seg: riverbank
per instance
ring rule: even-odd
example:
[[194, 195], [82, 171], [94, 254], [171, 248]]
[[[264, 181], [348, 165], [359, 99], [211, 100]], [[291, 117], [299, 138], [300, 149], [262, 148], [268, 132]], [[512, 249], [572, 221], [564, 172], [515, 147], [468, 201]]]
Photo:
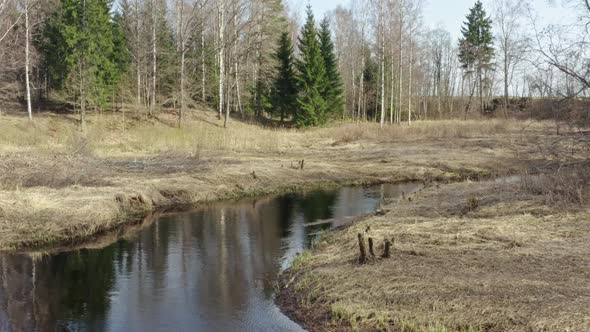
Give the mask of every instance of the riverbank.
[[175, 128], [175, 114], [163, 113], [148, 120], [141, 113], [106, 113], [91, 116], [87, 134], [79, 134], [73, 116], [61, 114], [39, 114], [31, 125], [23, 117], [7, 114], [0, 119], [0, 250], [12, 250], [75, 243], [112, 230], [136, 220], [150, 211], [175, 206], [318, 187], [418, 180], [428, 182], [477, 178], [521, 171], [529, 161], [544, 159], [538, 147], [551, 138], [544, 124], [487, 120], [467, 121], [418, 122], [412, 128], [388, 127], [382, 130], [374, 124], [340, 124], [332, 127], [302, 131], [263, 128], [235, 121], [225, 130], [212, 112], [193, 113], [182, 129]]
[[[556, 178], [541, 176], [482, 182], [433, 185], [406, 199], [389, 202], [384, 208], [385, 214], [372, 216], [343, 230], [326, 234], [313, 250], [300, 256], [291, 269], [282, 275], [277, 300], [280, 308], [310, 331], [375, 331], [590, 331], [590, 270], [590, 206], [577, 201], [563, 188], [570, 181], [582, 183], [583, 175], [570, 174]], [[393, 242], [390, 258], [370, 257], [367, 263], [359, 264], [358, 234], [375, 239], [377, 257], [383, 253], [385, 238]], [[587, 190], [581, 194], [584, 199], [588, 198]]]

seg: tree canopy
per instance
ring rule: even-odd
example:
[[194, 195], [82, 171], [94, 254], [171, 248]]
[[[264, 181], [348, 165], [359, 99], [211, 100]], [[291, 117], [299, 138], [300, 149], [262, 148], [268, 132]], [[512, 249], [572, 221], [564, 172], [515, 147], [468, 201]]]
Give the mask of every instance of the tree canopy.
[[78, 96], [78, 103], [82, 105], [95, 106], [103, 106], [112, 94], [122, 74], [126, 70], [128, 59], [125, 49], [125, 39], [120, 22], [120, 16], [110, 17], [111, 2], [104, 0], [63, 0], [61, 9], [54, 14], [44, 27], [43, 36], [41, 44], [51, 87], [61, 91], [69, 91], [69, 94]]
[[283, 123], [286, 117], [292, 115], [296, 107], [297, 91], [297, 81], [293, 63], [294, 59], [294, 52], [292, 42], [288, 32], [283, 32], [280, 37], [277, 51], [275, 55], [278, 64], [277, 67], [277, 77], [274, 83], [274, 96], [273, 100], [274, 104], [274, 113], [279, 115], [282, 123]]
[[341, 115], [343, 111], [342, 88], [342, 81], [340, 75], [336, 57], [334, 50], [334, 45], [332, 41], [332, 35], [328, 18], [324, 18], [320, 24], [319, 37], [321, 53], [324, 61], [326, 80], [326, 85], [324, 91], [324, 97], [326, 101], [329, 112], [336, 116]]
[[492, 25], [492, 20], [486, 13], [481, 2], [478, 0], [470, 10], [461, 29], [461, 38], [459, 44], [459, 56], [462, 66], [465, 70], [478, 70], [489, 67], [494, 56]]
[[300, 59], [296, 62], [298, 71], [298, 79], [300, 92], [298, 99], [299, 108], [295, 114], [294, 118], [296, 125], [301, 127], [318, 125], [325, 123], [328, 106], [324, 94], [327, 81], [324, 60], [322, 55], [315, 24], [315, 20], [311, 6], [308, 6], [306, 22], [301, 32], [299, 39], [299, 43]]

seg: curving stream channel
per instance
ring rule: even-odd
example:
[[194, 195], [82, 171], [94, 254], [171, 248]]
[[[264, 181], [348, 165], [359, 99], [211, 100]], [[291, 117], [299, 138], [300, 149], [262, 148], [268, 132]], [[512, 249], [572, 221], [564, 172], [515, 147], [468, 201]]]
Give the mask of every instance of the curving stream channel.
[[348, 222], [351, 217], [375, 211], [383, 199], [391, 199], [417, 190], [421, 185], [411, 183], [368, 187], [350, 187], [327, 191], [318, 191], [212, 204], [191, 211], [165, 214], [159, 217], [150, 225], [105, 247], [94, 249], [80, 249], [52, 254], [21, 253], [0, 255], [0, 331], [279, 331], [302, 331], [301, 327], [282, 314], [273, 301], [273, 289], [278, 273], [290, 265], [294, 258], [308, 246], [319, 231]]

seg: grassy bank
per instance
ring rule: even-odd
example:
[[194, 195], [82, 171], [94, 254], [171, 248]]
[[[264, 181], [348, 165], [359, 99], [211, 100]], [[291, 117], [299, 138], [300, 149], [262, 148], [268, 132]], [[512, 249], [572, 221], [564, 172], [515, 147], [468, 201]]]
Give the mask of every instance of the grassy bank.
[[[503, 181], [490, 181], [429, 186], [414, 196], [387, 204], [385, 215], [371, 217], [346, 229], [326, 235], [314, 250], [299, 257], [293, 268], [282, 276], [278, 301], [284, 310], [311, 331], [381, 330], [390, 331], [590, 331], [590, 207], [559, 188], [572, 179], [581, 179], [578, 173], [558, 178], [539, 176]], [[376, 240], [376, 256], [383, 252], [385, 238], [393, 242], [391, 258], [370, 258], [367, 264], [359, 264], [358, 233]], [[587, 191], [579, 196], [586, 202], [589, 196]]]
[[[228, 129], [224, 129], [212, 112], [194, 112], [182, 129], [175, 128], [176, 115], [164, 113], [148, 120], [143, 114], [128, 112], [96, 114], [90, 118], [87, 134], [79, 133], [73, 116], [61, 114], [39, 114], [31, 124], [21, 116], [7, 114], [0, 116], [0, 250], [12, 250], [80, 241], [116, 228], [152, 210], [179, 204], [196, 204], [207, 201], [287, 191], [310, 187], [415, 180], [474, 178], [498, 173], [503, 174], [522, 170], [526, 161], [543, 159], [538, 146], [553, 138], [545, 133], [544, 124], [501, 121], [467, 121], [418, 122], [411, 128], [389, 126], [382, 130], [375, 124], [339, 124], [331, 127], [300, 131], [273, 129], [232, 121]], [[300, 160], [305, 160], [303, 170], [298, 166]]]

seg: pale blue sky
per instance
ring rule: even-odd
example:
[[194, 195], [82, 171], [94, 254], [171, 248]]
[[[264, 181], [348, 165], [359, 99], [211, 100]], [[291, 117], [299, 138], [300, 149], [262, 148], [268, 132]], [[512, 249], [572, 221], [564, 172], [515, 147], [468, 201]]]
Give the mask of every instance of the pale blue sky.
[[[475, 0], [425, 0], [424, 15], [423, 19], [426, 25], [433, 28], [440, 24], [444, 28], [451, 33], [454, 38], [458, 38], [461, 25], [469, 8], [474, 4]], [[573, 15], [573, 9], [563, 5], [561, 0], [532, 0], [533, 7], [539, 14], [541, 18], [539, 23], [543, 24], [564, 22], [564, 18], [572, 19]], [[347, 6], [350, 4], [350, 0], [310, 0], [311, 4], [318, 17], [322, 17], [325, 12], [333, 9], [339, 4]], [[309, 0], [290, 0], [291, 4], [303, 11]], [[482, 0], [489, 14], [491, 11], [490, 4], [492, 0]]]

